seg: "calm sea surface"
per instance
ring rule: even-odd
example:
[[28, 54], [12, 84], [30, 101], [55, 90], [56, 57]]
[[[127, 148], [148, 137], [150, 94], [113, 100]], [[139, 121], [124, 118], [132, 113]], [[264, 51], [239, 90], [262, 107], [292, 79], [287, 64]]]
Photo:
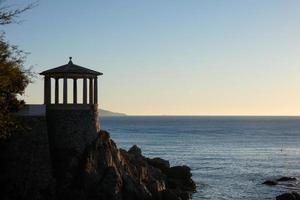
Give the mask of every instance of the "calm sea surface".
[[300, 117], [103, 117], [101, 120], [101, 128], [110, 132], [112, 138], [120, 148], [128, 149], [135, 144], [142, 148], [143, 154], [150, 157], [161, 157], [169, 160], [172, 165], [187, 165], [192, 168], [193, 178], [197, 185], [197, 191], [192, 198], [195, 200], [202, 199], [223, 200], [221, 199], [248, 200], [273, 199], [275, 196], [283, 192], [298, 189], [291, 186], [282, 185], [273, 187], [266, 186], [261, 184], [264, 180], [278, 177], [279, 176], [293, 176], [300, 177]]

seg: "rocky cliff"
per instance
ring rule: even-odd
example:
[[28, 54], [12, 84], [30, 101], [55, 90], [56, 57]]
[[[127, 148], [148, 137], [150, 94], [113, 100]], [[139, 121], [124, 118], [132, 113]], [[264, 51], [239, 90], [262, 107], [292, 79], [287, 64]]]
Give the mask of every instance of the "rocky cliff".
[[[118, 149], [116, 145], [110, 137], [108, 132], [104, 131], [100, 131], [97, 138], [89, 145], [86, 148], [83, 154], [78, 158], [79, 162], [70, 160], [67, 176], [65, 174], [62, 178], [68, 180], [59, 180], [59, 174], [53, 175], [52, 167], [54, 163], [51, 163], [49, 152], [47, 144], [39, 145], [40, 142], [46, 140], [43, 138], [32, 138], [32, 129], [28, 133], [19, 134], [7, 141], [1, 143], [1, 178], [0, 183], [1, 189], [0, 194], [2, 199], [75, 199], [84, 200], [88, 199], [111, 200], [181, 200], [190, 199], [193, 192], [196, 188], [195, 184], [191, 178], [190, 168], [186, 166], [179, 166], [171, 167], [168, 161], [158, 158], [149, 159], [143, 156], [140, 149], [135, 145], [128, 151]], [[38, 130], [42, 127], [37, 127]]]
[[155, 200], [164, 199], [190, 199], [192, 193], [196, 188], [191, 176], [190, 168], [186, 166], [181, 166], [171, 167], [168, 161], [158, 158], [150, 159], [143, 156], [140, 149], [136, 146], [133, 147], [127, 151], [121, 149], [119, 150], [114, 142], [110, 138], [108, 133], [104, 131], [101, 131], [97, 140], [89, 148], [84, 158], [80, 176], [80, 188], [84, 187], [88, 198], [126, 200], [151, 199]]

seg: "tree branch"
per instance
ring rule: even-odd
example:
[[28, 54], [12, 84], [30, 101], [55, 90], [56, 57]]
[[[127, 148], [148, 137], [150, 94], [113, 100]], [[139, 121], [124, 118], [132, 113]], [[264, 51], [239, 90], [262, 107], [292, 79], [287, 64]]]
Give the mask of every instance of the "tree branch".
[[[20, 22], [15, 19], [18, 18], [20, 14], [35, 7], [36, 6], [38, 1], [36, 1], [22, 8], [12, 9], [12, 7], [10, 6], [4, 6], [0, 7], [0, 25], [5, 25], [13, 23], [17, 23]], [[0, 0], [0, 4], [3, 4], [4, 0]]]

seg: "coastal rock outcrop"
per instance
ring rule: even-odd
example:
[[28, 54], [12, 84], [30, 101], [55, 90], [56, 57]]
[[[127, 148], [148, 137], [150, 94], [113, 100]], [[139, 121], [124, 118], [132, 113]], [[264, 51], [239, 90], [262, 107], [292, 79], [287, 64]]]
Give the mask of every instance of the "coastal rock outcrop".
[[281, 177], [275, 180], [266, 180], [266, 181], [261, 184], [263, 184], [271, 186], [273, 186], [283, 182], [283, 183], [288, 182], [293, 182], [297, 181], [297, 178], [293, 177], [292, 177], [285, 176]]
[[[191, 178], [192, 175], [188, 166], [180, 166], [170, 167], [169, 162], [160, 158], [156, 158], [150, 159], [143, 156], [140, 148], [135, 145], [127, 151], [121, 149], [119, 150], [114, 142], [110, 139], [108, 131], [99, 131], [99, 138], [88, 148], [84, 159], [80, 176], [80, 182], [82, 186], [85, 186], [85, 194], [87, 194], [89, 198], [117, 200], [140, 200], [147, 199], [160, 200], [177, 199], [186, 200], [191, 198], [191, 194], [196, 188], [195, 184]], [[88, 195], [92, 193], [92, 197]]]
[[[271, 186], [280, 185], [282, 185], [286, 187], [290, 187], [291, 186], [295, 188], [299, 188], [299, 182], [296, 180], [299, 180], [295, 177], [284, 176], [279, 178], [278, 178], [274, 180], [266, 180], [263, 184]], [[294, 192], [287, 192], [277, 196], [276, 199], [277, 200], [300, 200], [300, 194], [296, 192], [292, 191]]]
[[276, 197], [276, 200], [300, 200], [300, 194], [296, 192], [293, 192], [289, 193], [285, 193], [280, 195]]
[[277, 181], [273, 180], [266, 180], [266, 181], [261, 184], [263, 184], [271, 186], [277, 185], [279, 183]]
[[[7, 174], [6, 179], [13, 178], [8, 182], [1, 180], [2, 185], [10, 190], [1, 190], [1, 199], [47, 199], [51, 200], [60, 199], [87, 200], [91, 199], [110, 200], [188, 200], [196, 189], [196, 185], [191, 178], [192, 176], [190, 168], [186, 166], [179, 166], [171, 167], [168, 161], [160, 158], [147, 158], [143, 156], [140, 147], [134, 146], [128, 151], [121, 149], [119, 150], [107, 131], [100, 131], [97, 138], [85, 148], [84, 154], [75, 159], [70, 159], [67, 173], [60, 175], [59, 170], [55, 175], [51, 174], [51, 168], [56, 164], [51, 162], [45, 148], [43, 155], [39, 155], [40, 152], [32, 150], [27, 142], [25, 151], [31, 151], [35, 165], [27, 165], [25, 156], [19, 164], [17, 153], [14, 157], [7, 155], [1, 157], [1, 162], [6, 162], [7, 165], [2, 165], [2, 172]], [[25, 173], [24, 169], [33, 168], [34, 173], [33, 177], [23, 176], [27, 179], [25, 180], [20, 176], [14, 176], [8, 177], [9, 174], [22, 174]], [[41, 176], [47, 176], [47, 179], [40, 179], [38, 184], [28, 180]], [[16, 187], [14, 179], [18, 179], [18, 183], [27, 183]], [[17, 150], [20, 144], [13, 143], [14, 147], [13, 150]], [[39, 170], [39, 166], [43, 166], [44, 171]], [[31, 135], [26, 135], [22, 142]], [[3, 151], [1, 153], [14, 151]], [[21, 157], [26, 152], [22, 152]], [[15, 168], [11, 166], [20, 166]], [[47, 162], [43, 161], [47, 158]], [[34, 187], [34, 190], [29, 189]], [[41, 161], [45, 163], [38, 163]]]
[[285, 177], [282, 177], [276, 180], [279, 182], [293, 181], [294, 181], [298, 180], [294, 177], [289, 177], [283, 176]]

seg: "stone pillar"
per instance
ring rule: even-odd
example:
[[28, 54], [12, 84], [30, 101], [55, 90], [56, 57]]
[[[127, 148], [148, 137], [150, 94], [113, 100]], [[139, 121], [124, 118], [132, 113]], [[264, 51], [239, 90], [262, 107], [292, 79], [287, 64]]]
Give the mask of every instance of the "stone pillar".
[[44, 80], [44, 104], [47, 104], [47, 79], [45, 75]]
[[96, 76], [94, 79], [94, 104], [98, 104], [98, 79]]
[[93, 102], [94, 99], [92, 98], [94, 98], [93, 93], [94, 93], [93, 88], [93, 78], [90, 78], [89, 81], [89, 104], [93, 104], [94, 100]]
[[84, 78], [83, 81], [83, 104], [87, 104], [87, 78]]
[[55, 104], [59, 104], [59, 78], [55, 78]]
[[47, 76], [45, 76], [44, 85], [44, 104], [51, 104], [51, 78]]
[[68, 90], [67, 92], [68, 88], [67, 83], [67, 79], [68, 78], [64, 77], [63, 90], [63, 103], [66, 104], [67, 104], [68, 100]]
[[73, 81], [73, 103], [76, 104], [77, 104], [77, 78], [74, 78]]

